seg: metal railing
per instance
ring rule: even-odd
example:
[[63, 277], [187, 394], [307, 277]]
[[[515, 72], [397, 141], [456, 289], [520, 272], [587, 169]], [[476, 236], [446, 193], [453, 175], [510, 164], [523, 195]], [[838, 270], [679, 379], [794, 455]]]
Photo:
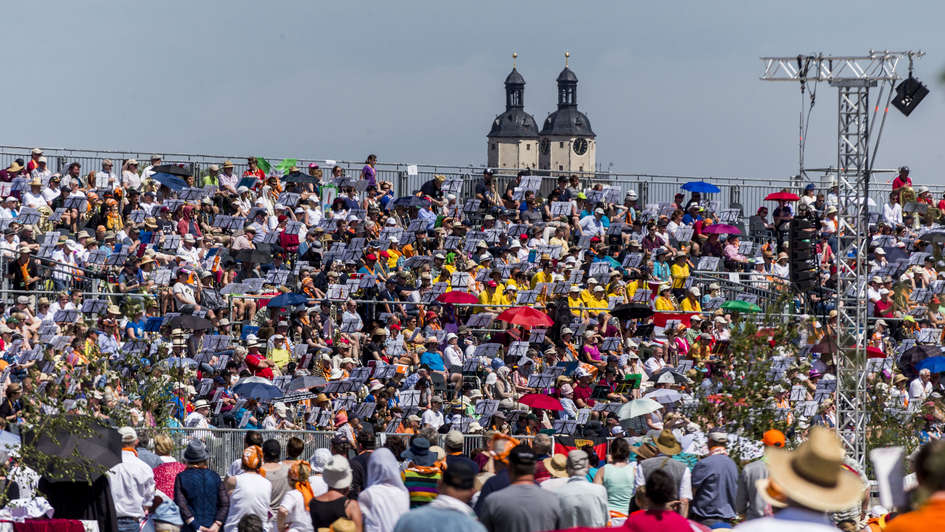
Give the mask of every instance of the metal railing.
[[[151, 437], [159, 433], [165, 433], [175, 442], [174, 458], [182, 459], [184, 450], [191, 439], [198, 438], [206, 444], [210, 455], [209, 467], [224, 477], [230, 464], [241, 457], [246, 434], [250, 432], [259, 432], [264, 440], [276, 439], [284, 450], [290, 438], [297, 437], [303, 441], [304, 449], [301, 457], [309, 461], [316, 450], [322, 448], [330, 448], [330, 444], [337, 432], [329, 431], [229, 429], [217, 428], [206, 429], [194, 428], [154, 428], [149, 427], [136, 429], [139, 435], [147, 435]], [[464, 434], [464, 453], [469, 453], [475, 449], [487, 447], [485, 436], [474, 434]], [[383, 446], [388, 438], [395, 437], [408, 438], [410, 434], [390, 434], [377, 432], [377, 447]], [[444, 447], [445, 435], [438, 435], [438, 440], [434, 444]], [[531, 440], [535, 436], [513, 436], [520, 440]]]
[[[637, 173], [605, 172], [553, 172], [522, 169], [530, 174], [543, 174], [542, 192], [550, 191], [558, 175], [576, 175], [581, 178], [583, 187], [597, 184], [617, 186], [624, 192], [633, 189], [639, 193], [638, 206], [650, 203], [670, 202], [683, 184], [690, 181], [707, 181], [721, 188], [721, 193], [705, 195], [706, 199], [715, 203], [719, 209], [740, 208], [743, 216], [751, 216], [762, 205], [767, 194], [787, 188], [795, 191], [804, 184], [790, 177], [684, 176]], [[438, 175], [464, 180], [463, 195], [469, 197], [485, 166], [469, 165], [389, 163], [379, 162], [375, 166], [378, 181], [390, 181], [398, 195], [410, 194], [418, 190], [422, 184]], [[137, 159], [142, 170], [148, 165], [152, 152], [55, 148], [43, 148], [48, 168], [54, 172], [64, 173], [71, 162], [80, 162], [83, 175], [93, 170], [100, 170], [102, 160], [107, 158], [113, 160], [115, 173], [120, 174], [122, 162], [129, 158]], [[247, 167], [247, 155], [223, 155], [157, 152], [163, 157], [162, 162], [189, 165], [196, 175], [202, 175], [211, 164], [221, 165], [226, 159], [234, 162], [234, 172], [240, 176]], [[305, 171], [310, 163], [319, 164], [327, 177], [332, 169], [326, 165], [331, 162], [343, 169], [348, 177], [357, 177], [365, 163], [353, 161], [337, 161], [308, 157], [295, 157], [300, 170]], [[31, 147], [19, 146], [0, 146], [0, 166], [6, 168], [18, 157], [28, 162]], [[501, 194], [521, 169], [497, 168], [496, 181]], [[880, 207], [886, 200], [888, 189], [884, 186], [874, 188], [870, 196]], [[943, 185], [928, 185], [936, 196], [945, 190]], [[285, 158], [263, 155], [270, 163], [275, 164]], [[876, 174], [892, 170], [874, 170]]]

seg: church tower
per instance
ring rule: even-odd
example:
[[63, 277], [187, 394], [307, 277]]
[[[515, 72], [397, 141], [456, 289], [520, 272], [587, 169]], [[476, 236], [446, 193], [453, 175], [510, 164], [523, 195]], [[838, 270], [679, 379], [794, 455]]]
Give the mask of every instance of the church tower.
[[538, 143], [539, 136], [536, 120], [524, 110], [524, 92], [525, 80], [516, 68], [515, 61], [518, 53], [513, 53], [513, 69], [505, 80], [506, 110], [495, 118], [487, 138], [487, 156], [488, 166], [492, 168], [537, 169], [539, 156]]
[[577, 77], [567, 64], [571, 53], [565, 52], [566, 61], [565, 67], [557, 77], [558, 97], [557, 110], [547, 117], [540, 133], [539, 156], [539, 169], [550, 171], [552, 175], [579, 172], [594, 172], [596, 168], [596, 148], [595, 135], [588, 119], [577, 107]]

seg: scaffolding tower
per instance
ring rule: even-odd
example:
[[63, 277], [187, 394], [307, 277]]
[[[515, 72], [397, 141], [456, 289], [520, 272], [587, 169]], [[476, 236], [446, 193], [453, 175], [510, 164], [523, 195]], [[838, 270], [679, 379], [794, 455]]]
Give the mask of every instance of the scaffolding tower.
[[[870, 215], [869, 210], [870, 174], [895, 82], [904, 78], [898, 70], [905, 59], [911, 75], [914, 59], [923, 56], [923, 52], [870, 51], [866, 56], [849, 56], [801, 55], [790, 57], [761, 57], [765, 69], [760, 79], [767, 81], [787, 81], [800, 83], [802, 94], [808, 83], [823, 81], [838, 89], [837, 168], [838, 221], [835, 260], [837, 275], [836, 299], [837, 321], [834, 356], [837, 368], [836, 408], [837, 412], [837, 431], [849, 456], [864, 467], [867, 453], [866, 444], [867, 415], [866, 348], [868, 325], [866, 290]], [[880, 86], [877, 102], [883, 99], [884, 90], [888, 90], [879, 131], [873, 136], [870, 118], [870, 89]], [[804, 175], [803, 147], [804, 117], [802, 108], [801, 124], [800, 175]], [[878, 103], [873, 110], [873, 122], [880, 109]]]

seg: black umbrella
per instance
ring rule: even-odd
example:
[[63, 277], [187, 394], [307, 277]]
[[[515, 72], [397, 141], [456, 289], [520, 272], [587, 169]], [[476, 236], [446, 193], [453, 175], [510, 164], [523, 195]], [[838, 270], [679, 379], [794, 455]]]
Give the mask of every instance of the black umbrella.
[[192, 171], [187, 168], [181, 167], [177, 165], [171, 164], [166, 164], [153, 167], [152, 170], [157, 173], [165, 173], [178, 176], [185, 177], [193, 175]]
[[647, 305], [639, 303], [630, 303], [628, 304], [621, 304], [616, 306], [611, 313], [612, 316], [622, 319], [644, 319], [653, 315], [654, 311]]
[[37, 452], [23, 450], [23, 458], [26, 464], [35, 470], [42, 472], [44, 476], [54, 481], [93, 481], [110, 468], [122, 461], [122, 446], [121, 437], [115, 429], [95, 423], [92, 427], [92, 434], [88, 436], [73, 433], [66, 429], [37, 433], [28, 429], [23, 432], [23, 447], [33, 447]]
[[247, 249], [238, 250], [232, 258], [237, 262], [244, 262], [264, 264], [271, 261], [271, 257], [267, 254], [257, 250]]
[[204, 330], [213, 328], [213, 324], [207, 319], [192, 315], [186, 314], [182, 314], [167, 320], [166, 325], [172, 328], [195, 330]]
[[429, 201], [420, 197], [416, 196], [405, 196], [396, 199], [392, 202], [394, 207], [401, 207], [408, 208], [415, 207], [419, 208], [421, 207], [425, 207], [429, 205]]
[[325, 386], [328, 382], [322, 377], [313, 375], [297, 376], [290, 381], [287, 390], [292, 391], [316, 387]]
[[282, 180], [285, 183], [295, 183], [310, 184], [314, 184], [318, 182], [317, 178], [313, 176], [299, 172], [291, 172], [285, 176]]
[[898, 359], [897, 364], [904, 375], [911, 378], [917, 375], [915, 368], [916, 364], [930, 357], [942, 355], [943, 351], [940, 346], [925, 344], [919, 344], [905, 351]]
[[689, 378], [673, 368], [664, 368], [651, 375], [650, 380], [659, 383], [659, 379], [665, 375], [670, 375], [673, 379], [673, 384], [685, 384], [691, 382]]

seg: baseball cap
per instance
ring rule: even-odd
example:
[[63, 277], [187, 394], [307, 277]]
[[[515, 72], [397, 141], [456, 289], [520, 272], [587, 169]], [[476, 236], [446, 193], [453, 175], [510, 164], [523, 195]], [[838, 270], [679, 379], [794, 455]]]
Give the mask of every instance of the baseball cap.
[[537, 460], [536, 456], [532, 449], [526, 445], [520, 444], [512, 449], [508, 457], [509, 463], [519, 465], [534, 465]]
[[476, 474], [478, 469], [475, 462], [463, 457], [455, 457], [447, 461], [447, 467], [443, 473], [442, 480], [445, 485], [458, 489], [465, 490], [473, 488]]
[[774, 429], [764, 432], [762, 441], [765, 446], [774, 447], [784, 447], [786, 443], [785, 435], [780, 430]]

